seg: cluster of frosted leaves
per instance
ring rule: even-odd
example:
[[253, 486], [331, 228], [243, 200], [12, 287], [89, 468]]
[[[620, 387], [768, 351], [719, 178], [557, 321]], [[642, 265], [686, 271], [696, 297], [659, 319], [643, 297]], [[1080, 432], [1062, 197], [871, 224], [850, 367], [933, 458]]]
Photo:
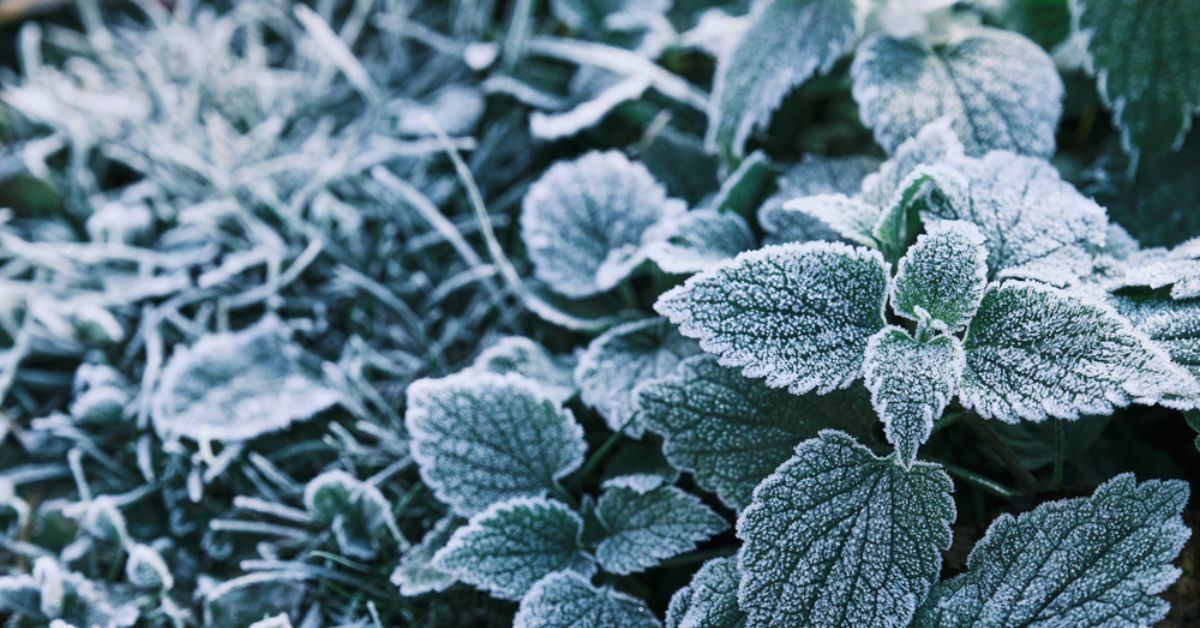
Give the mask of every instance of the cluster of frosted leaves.
[[647, 248], [647, 257], [666, 273], [677, 274], [690, 274], [703, 270], [743, 252], [756, 247], [755, 239], [744, 219], [732, 212], [703, 209], [684, 213], [664, 223], [659, 227]]
[[737, 595], [740, 579], [735, 556], [708, 560], [693, 576], [689, 584], [675, 593], [670, 602], [666, 618], [666, 628], [742, 628], [746, 626], [746, 616], [738, 606]]
[[1021, 419], [1039, 421], [1049, 416], [1072, 419], [1084, 414], [1110, 414], [1115, 407], [1136, 403], [1191, 407], [1200, 391], [1195, 379], [1171, 361], [1168, 355], [1108, 306], [1035, 283], [1013, 282], [989, 287], [964, 339], [967, 365], [959, 388], [960, 403], [986, 417], [1013, 423]]
[[965, 325], [973, 315], [981, 302], [987, 282], [987, 250], [984, 246], [984, 238], [973, 224], [959, 221], [941, 221], [931, 223], [899, 262], [893, 282], [891, 300], [893, 310], [899, 316], [917, 321], [927, 318], [940, 322], [949, 330], [954, 331]]
[[740, 516], [736, 533], [744, 542], [739, 558], [741, 579], [738, 596], [741, 609], [748, 614], [748, 625], [817, 625], [906, 626], [940, 573], [941, 551], [949, 547], [955, 512], [950, 478], [935, 465], [917, 462], [908, 471], [888, 458], [878, 458], [845, 433], [828, 430], [797, 447], [795, 455], [755, 490], [753, 502]]
[[1049, 502], [1016, 517], [1005, 514], [996, 519], [968, 557], [967, 572], [936, 585], [914, 624], [918, 626], [1065, 626], [1154, 625], [1165, 616], [1169, 605], [1157, 596], [1179, 577], [1180, 570], [1170, 566], [1191, 533], [1179, 514], [1187, 502], [1188, 485], [1180, 481], [1148, 481], [1139, 485], [1131, 474], [1123, 474], [1101, 485], [1091, 497]]
[[796, 396], [743, 376], [735, 370], [720, 366], [714, 356], [704, 355], [687, 359], [672, 376], [647, 385], [640, 390], [639, 403], [647, 427], [664, 437], [663, 453], [674, 467], [693, 474], [699, 486], [716, 493], [723, 503], [738, 510], [749, 504], [754, 487], [790, 457], [798, 444], [826, 428], [837, 428], [858, 434], [868, 432], [877, 420], [860, 389], [835, 391], [827, 395], [811, 394]]
[[587, 578], [571, 571], [552, 574], [537, 582], [522, 600], [513, 623], [513, 628], [610, 628], [618, 626], [622, 628], [658, 628], [662, 625], [653, 614], [640, 600], [607, 587], [598, 588], [592, 585]]
[[545, 495], [561, 478], [580, 466], [586, 449], [582, 429], [568, 410], [561, 408], [557, 400], [524, 377], [513, 375], [501, 376], [468, 372], [447, 378], [418, 380], [407, 391], [406, 427], [411, 439], [411, 450], [424, 482], [438, 498], [462, 516], [470, 516], [498, 501], [513, 497]]
[[1175, 299], [1156, 293], [1146, 294], [1115, 294], [1109, 296], [1109, 302], [1137, 329], [1165, 350], [1176, 364], [1186, 369], [1194, 377], [1200, 379], [1200, 299]]
[[[886, 161], [878, 167], [878, 171], [865, 177], [859, 190], [864, 201], [875, 206], [884, 207], [901, 192], [906, 181], [920, 166], [958, 159], [964, 156], [964, 148], [953, 128], [951, 117], [942, 117], [925, 125], [912, 137], [903, 141]], [[840, 192], [847, 195], [851, 192]]]
[[1119, 273], [1108, 282], [1108, 288], [1115, 290], [1126, 288], [1149, 288], [1155, 290], [1169, 287], [1170, 297], [1177, 299], [1186, 299], [1200, 296], [1200, 238], [1193, 238], [1168, 251], [1161, 249], [1150, 249], [1136, 252], [1127, 258], [1119, 269]]
[[305, 488], [304, 503], [314, 521], [331, 526], [340, 550], [349, 557], [367, 560], [373, 559], [377, 555], [374, 539], [384, 529], [391, 514], [391, 505], [377, 487], [360, 481], [345, 471], [331, 470], [323, 473], [309, 481]]
[[412, 546], [405, 551], [390, 577], [390, 582], [398, 588], [402, 596], [417, 596], [427, 593], [444, 591], [458, 581], [452, 574], [433, 566], [434, 555], [445, 546], [459, 526], [455, 517], [447, 516], [438, 521], [433, 527], [426, 532], [420, 543]]
[[[80, 574], [70, 571], [51, 556], [43, 556], [36, 559], [30, 574], [0, 576], [0, 611], [39, 620], [51, 626], [103, 626], [114, 628], [133, 626], [140, 616], [136, 605], [120, 601], [111, 592]], [[10, 620], [14, 625], [18, 625], [17, 620]]]
[[879, 161], [869, 156], [829, 157], [806, 155], [801, 161], [781, 174], [776, 181], [776, 192], [763, 203], [757, 214], [758, 221], [767, 235], [765, 239], [767, 244], [821, 240], [836, 240], [840, 235], [822, 222], [804, 213], [785, 208], [785, 203], [795, 198], [825, 194], [839, 194], [851, 197], [860, 190], [864, 179], [879, 168]]
[[1055, 151], [1055, 133], [1062, 110], [1063, 85], [1053, 61], [1039, 46], [1018, 34], [989, 28], [979, 28], [965, 32], [949, 44], [935, 48], [917, 39], [899, 40], [884, 34], [873, 35], [858, 48], [851, 71], [854, 95], [864, 124], [872, 129], [879, 144], [891, 152], [927, 124], [948, 115], [968, 154], [981, 155], [991, 150], [1005, 150], [1046, 157]]
[[573, 356], [563, 356], [551, 354], [540, 344], [528, 338], [519, 336], [509, 336], [500, 339], [481, 352], [469, 368], [475, 372], [503, 375], [512, 373], [523, 376], [539, 384], [549, 394], [563, 403], [575, 395], [576, 389], [574, 378], [575, 361]]
[[1090, 72], [1096, 76], [1101, 97], [1114, 113], [1115, 122], [1121, 129], [1123, 147], [1136, 159], [1141, 152], [1162, 153], [1180, 146], [1191, 125], [1192, 117], [1200, 106], [1200, 49], [1188, 43], [1200, 41], [1200, 5], [1191, 0], [1158, 0], [1151, 2], [1132, 0], [1074, 0], [1071, 4], [1075, 25], [1087, 38]]
[[817, 242], [774, 246], [743, 254], [731, 261], [693, 277], [659, 298], [654, 308], [675, 323], [684, 335], [698, 339], [704, 350], [718, 356], [722, 365], [740, 367], [746, 376], [765, 378], [768, 385], [801, 394], [814, 390], [822, 394], [847, 386], [859, 376], [867, 339], [884, 326], [883, 313], [890, 270], [878, 252], [837, 243]]
[[864, 382], [871, 393], [872, 403], [883, 425], [885, 435], [896, 451], [897, 461], [906, 468], [912, 466], [919, 448], [930, 436], [934, 423], [954, 396], [965, 365], [965, 356], [959, 340], [953, 336], [941, 335], [926, 341], [916, 340], [901, 328], [889, 326], [871, 338], [866, 350], [864, 366]]
[[598, 410], [613, 431], [621, 431], [633, 438], [641, 438], [645, 427], [637, 416], [636, 388], [640, 384], [660, 378], [672, 373], [680, 361], [699, 352], [695, 342], [683, 336], [665, 319], [656, 317], [632, 322], [615, 327], [593, 340], [581, 356], [575, 375], [584, 402]]
[[151, 402], [153, 425], [164, 440], [183, 437], [196, 440], [240, 441], [285, 428], [293, 422], [305, 420], [339, 402], [341, 395], [321, 377], [319, 369], [313, 367], [302, 349], [288, 339], [279, 319], [270, 318], [239, 332], [213, 334], [203, 337], [190, 347], [179, 347], [168, 361], [162, 372]]
[[575, 512], [559, 502], [542, 498], [515, 498], [495, 504], [471, 518], [467, 525], [455, 531], [444, 547], [435, 553], [432, 563], [434, 567], [451, 574], [459, 580], [480, 588], [501, 599], [518, 600], [540, 579], [551, 573], [567, 570], [577, 572], [590, 577], [595, 571], [594, 561], [582, 546], [583, 521]]
[[531, 187], [524, 200], [521, 218], [522, 237], [534, 266], [535, 276], [559, 294], [573, 298], [589, 297], [612, 289], [645, 261], [645, 237], [653, 226], [686, 210], [684, 202], [669, 198], [665, 190], [642, 165], [631, 162], [619, 151], [590, 152], [577, 160], [555, 164]]
[[850, 49], [856, 40], [861, 16], [854, 0], [766, 0], [755, 5], [750, 24], [731, 54], [719, 59], [709, 113], [709, 125], [706, 143], [713, 152], [727, 151], [740, 157], [745, 143], [755, 127], [764, 126], [787, 94], [815, 74], [828, 72], [836, 61]]
[[638, 572], [654, 566], [664, 560], [695, 548], [696, 544], [724, 531], [729, 527], [724, 519], [701, 502], [698, 498], [672, 486], [660, 486], [647, 490], [638, 490], [645, 487], [614, 486], [607, 489], [596, 502], [595, 514], [605, 531], [605, 536], [595, 550], [597, 562], [608, 572], [622, 575]]

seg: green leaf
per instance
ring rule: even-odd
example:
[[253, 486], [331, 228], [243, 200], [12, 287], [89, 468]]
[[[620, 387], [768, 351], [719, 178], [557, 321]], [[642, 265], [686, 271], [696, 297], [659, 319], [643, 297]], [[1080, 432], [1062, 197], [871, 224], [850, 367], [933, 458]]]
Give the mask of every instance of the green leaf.
[[828, 72], [836, 61], [852, 47], [862, 18], [853, 0], [767, 0], [756, 4], [750, 25], [731, 54], [719, 60], [709, 115], [709, 126], [706, 143], [712, 152], [728, 151], [738, 157], [742, 156], [745, 142], [755, 127], [765, 126], [771, 115], [791, 90], [805, 82], [815, 74]]
[[1113, 112], [1116, 125], [1120, 128], [1123, 146], [1136, 162], [1143, 152], [1157, 157], [1180, 147], [1200, 104], [1200, 49], [1192, 44], [1200, 38], [1200, 5], [1191, 0], [1156, 0], [1152, 2], [1133, 0], [1071, 0], [1071, 11], [1078, 31], [1087, 37], [1088, 71], [1096, 77], [1101, 99]]
[[523, 376], [537, 383], [549, 394], [560, 402], [564, 402], [574, 396], [576, 389], [573, 375], [575, 364], [574, 356], [556, 355], [552, 354], [541, 345], [531, 339], [520, 336], [507, 336], [499, 339], [482, 351], [473, 362], [470, 368], [474, 372], [502, 375], [511, 373]]
[[606, 531], [606, 535], [596, 548], [596, 559], [607, 572], [624, 575], [648, 569], [667, 559], [695, 548], [697, 544], [729, 528], [725, 520], [702, 503], [698, 498], [672, 486], [661, 486], [648, 491], [641, 491], [625, 486], [615, 486], [605, 491], [596, 504], [596, 514]]
[[665, 223], [656, 231], [657, 239], [647, 247], [647, 255], [663, 272], [674, 274], [689, 274], [704, 270], [738, 254], [756, 247], [755, 239], [744, 219], [734, 213], [704, 209], [687, 212]]
[[438, 380], [424, 379], [414, 383], [408, 388], [405, 424], [410, 435], [413, 459], [417, 462], [421, 477], [438, 498], [460, 515], [469, 516], [498, 501], [512, 497], [545, 495], [562, 478], [581, 465], [586, 448], [582, 429], [568, 410], [561, 408], [555, 399], [522, 376], [466, 373]]
[[897, 462], [910, 469], [920, 446], [928, 439], [934, 425], [955, 393], [965, 365], [964, 350], [956, 337], [942, 335], [925, 342], [915, 340], [903, 329], [889, 326], [873, 336], [867, 347], [864, 365], [864, 378], [866, 386], [871, 393], [872, 403], [883, 424], [886, 437], [896, 450]]
[[792, 625], [906, 626], [940, 572], [941, 551], [949, 547], [955, 511], [950, 478], [936, 465], [918, 462], [908, 471], [886, 458], [878, 458], [843, 432], [823, 431], [818, 438], [799, 444], [794, 457], [756, 488], [753, 501], [738, 520], [737, 534], [745, 542], [738, 559], [741, 578], [739, 602], [751, 625]]
[[836, 240], [841, 236], [821, 221], [805, 213], [785, 208], [786, 203], [795, 198], [828, 194], [852, 196], [858, 193], [865, 178], [879, 167], [879, 161], [869, 156], [829, 157], [806, 155], [801, 161], [784, 172], [776, 181], [777, 191], [765, 201], [758, 211], [758, 221], [767, 235], [765, 239], [767, 244], [821, 240]]
[[704, 355], [685, 360], [673, 375], [640, 388], [639, 403], [647, 426], [664, 437], [663, 451], [673, 466], [693, 474], [701, 487], [717, 494], [721, 501], [737, 510], [749, 504], [754, 487], [790, 457], [799, 443], [816, 435], [821, 429], [835, 427], [855, 433], [868, 433], [876, 421], [874, 414], [860, 389], [837, 391], [821, 396], [814, 394], [796, 396], [744, 377], [735, 370], [719, 366], [714, 356]]
[[513, 628], [659, 628], [661, 624], [645, 604], [635, 598], [607, 587], [596, 588], [584, 577], [572, 572], [562, 572], [550, 575], [536, 583], [522, 601], [513, 622]]
[[933, 48], [918, 39], [898, 40], [883, 34], [873, 35], [858, 48], [851, 71], [854, 95], [864, 124], [873, 129], [878, 143], [890, 152], [931, 122], [948, 115], [968, 154], [979, 155], [997, 149], [1047, 157], [1055, 151], [1055, 133], [1062, 110], [1063, 85], [1052, 59], [1039, 47], [1019, 34], [988, 28], [977, 28], [965, 32], [943, 47]]
[[660, 297], [655, 308], [676, 323], [684, 335], [699, 339], [702, 349], [720, 357], [722, 365], [740, 367], [747, 377], [763, 377], [770, 387], [786, 388], [795, 395], [815, 390], [822, 393], [847, 386], [860, 376], [863, 350], [869, 337], [884, 326], [883, 311], [889, 271], [878, 252], [836, 243], [817, 243], [777, 245], [739, 255], [736, 259], [698, 275]]
[[973, 224], [959, 221], [932, 222], [898, 263], [892, 291], [892, 306], [897, 315], [916, 321], [928, 317], [940, 322], [952, 331], [966, 325], [981, 302], [987, 281], [987, 250], [984, 246], [984, 238]]
[[858, 199], [839, 194], [821, 194], [819, 195], [796, 198], [784, 204], [783, 211], [795, 216], [802, 216], [815, 223], [824, 226], [838, 238], [857, 244], [872, 247], [877, 247], [874, 231], [882, 215], [881, 208]]
[[370, 560], [377, 555], [376, 537], [386, 531], [386, 519], [391, 516], [391, 506], [377, 487], [360, 481], [348, 473], [336, 469], [322, 473], [309, 481], [305, 488], [304, 501], [306, 507], [315, 522], [331, 526], [340, 550], [349, 557]]
[[985, 417], [1010, 422], [1024, 420], [1040, 421], [1049, 416], [1074, 420], [1084, 414], [1111, 414], [1114, 408], [1136, 403], [1191, 407], [1200, 391], [1195, 380], [1112, 309], [1039, 284], [1019, 282], [989, 287], [964, 339], [967, 362], [959, 393], [962, 404]]
[[666, 618], [666, 628], [745, 628], [747, 619], [738, 606], [737, 593], [740, 579], [736, 556], [708, 560], [694, 575], [689, 585], [677, 591], [671, 599]]
[[1135, 329], [1143, 333], [1167, 352], [1176, 364], [1186, 369], [1194, 377], [1200, 379], [1200, 299], [1174, 299], [1156, 294], [1142, 295], [1117, 295], [1109, 295], [1109, 301], [1121, 315], [1131, 322]]
[[1149, 481], [1138, 485], [1131, 474], [1122, 474], [1100, 486], [1091, 497], [1051, 501], [1017, 517], [1005, 514], [996, 519], [968, 557], [967, 572], [936, 585], [916, 622], [916, 626], [1150, 626], [1164, 618], [1169, 605], [1158, 596], [1182, 573], [1170, 565], [1191, 534], [1179, 515], [1187, 501], [1188, 485], [1180, 481]]
[[398, 588], [401, 596], [410, 597], [432, 592], [443, 592], [458, 581], [454, 575], [433, 566], [434, 555], [447, 544], [453, 534], [459, 527], [460, 520], [452, 516], [447, 516], [438, 521], [433, 527], [426, 532], [420, 543], [409, 548], [403, 553], [397, 566], [390, 576], [390, 582]]
[[722, 212], [731, 212], [743, 217], [751, 217], [766, 187], [775, 174], [775, 169], [764, 152], [758, 150], [740, 162], [737, 168], [724, 179], [715, 195], [705, 206], [710, 209]]
[[575, 571], [589, 578], [595, 571], [594, 561], [581, 547], [583, 520], [562, 503], [542, 498], [515, 498], [494, 505], [472, 517], [468, 524], [454, 532], [447, 544], [434, 555], [433, 564], [436, 568], [452, 574], [459, 580], [475, 586], [501, 599], [518, 600], [540, 579], [551, 573], [564, 570]]
[[580, 358], [575, 377], [580, 388], [583, 401], [599, 411], [612, 431], [620, 431], [624, 426], [626, 435], [636, 439], [641, 438], [645, 428], [638, 418], [635, 391], [638, 384], [669, 375], [681, 360], [699, 352], [695, 343], [675, 330], [666, 319], [656, 317], [632, 322], [615, 327], [591, 342]]

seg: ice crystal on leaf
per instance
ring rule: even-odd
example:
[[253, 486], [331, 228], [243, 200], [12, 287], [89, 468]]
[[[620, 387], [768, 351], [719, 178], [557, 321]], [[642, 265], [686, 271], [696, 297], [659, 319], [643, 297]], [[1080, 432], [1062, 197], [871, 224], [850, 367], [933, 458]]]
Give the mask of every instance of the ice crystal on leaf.
[[605, 530], [605, 536], [596, 549], [596, 559], [606, 571], [617, 574], [629, 574], [650, 568], [662, 561], [694, 548], [696, 544], [728, 528], [726, 521], [706, 506], [697, 498], [671, 486], [661, 486], [648, 491], [619, 486], [607, 489], [596, 502], [595, 513]]
[[892, 307], [897, 315], [916, 321], [926, 317], [940, 322], [953, 331], [965, 325], [973, 315], [982, 299], [987, 280], [987, 254], [983, 237], [973, 224], [956, 221], [932, 223], [898, 263], [892, 290]]
[[745, 628], [747, 617], [738, 606], [737, 593], [740, 580], [736, 556], [708, 560], [694, 575], [688, 585], [676, 592], [671, 599], [666, 618], [666, 628]]
[[513, 621], [513, 628], [609, 628], [619, 626], [623, 628], [660, 628], [661, 624], [653, 614], [640, 600], [607, 587], [597, 588], [581, 575], [569, 571], [552, 574], [537, 582], [521, 601], [518, 611]]

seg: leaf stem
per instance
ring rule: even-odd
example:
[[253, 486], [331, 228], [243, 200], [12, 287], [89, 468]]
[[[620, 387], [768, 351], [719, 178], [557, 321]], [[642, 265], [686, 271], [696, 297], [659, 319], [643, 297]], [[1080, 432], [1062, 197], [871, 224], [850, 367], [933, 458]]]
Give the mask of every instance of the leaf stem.
[[970, 483], [994, 495], [1006, 500], [1011, 500], [1017, 496], [1017, 491], [974, 472], [949, 462], [939, 461], [940, 464], [952, 475]]
[[1038, 484], [1036, 480], [1028, 470], [1021, 466], [1019, 459], [1009, 446], [1005, 443], [984, 423], [983, 419], [973, 413], [971, 413], [963, 418], [967, 423], [988, 446], [994, 451], [1025, 493], [1036, 493], [1038, 489]]
[[607, 454], [617, 445], [627, 429], [632, 423], [636, 417], [636, 413], [629, 417], [619, 430], [610, 435], [589, 457], [577, 473], [572, 483], [576, 485], [584, 481], [595, 469]]

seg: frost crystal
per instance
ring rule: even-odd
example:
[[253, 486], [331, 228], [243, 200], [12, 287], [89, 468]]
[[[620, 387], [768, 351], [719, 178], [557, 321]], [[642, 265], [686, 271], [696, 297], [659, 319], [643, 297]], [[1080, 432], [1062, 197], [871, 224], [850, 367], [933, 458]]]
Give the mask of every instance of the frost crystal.
[[596, 548], [596, 558], [605, 571], [624, 575], [644, 570], [656, 565], [663, 560], [693, 549], [697, 544], [729, 528], [727, 522], [706, 506], [696, 497], [671, 486], [662, 486], [647, 492], [640, 492], [631, 488], [617, 487], [608, 489], [596, 503], [596, 514], [607, 534]]
[[447, 544], [434, 555], [433, 566], [452, 574], [460, 580], [478, 587], [501, 599], [518, 600], [541, 578], [556, 571], [571, 570], [590, 576], [595, 570], [593, 559], [580, 547], [583, 523], [579, 516], [561, 503], [541, 498], [517, 498], [494, 505], [473, 517], [467, 525], [455, 531]]
[[405, 422], [412, 439], [411, 448], [422, 478], [440, 500], [451, 506], [456, 513], [469, 516], [498, 501], [512, 497], [543, 495], [561, 478], [579, 466], [586, 450], [582, 429], [568, 410], [559, 407], [558, 402], [523, 377], [465, 374], [437, 380], [419, 380], [409, 387]]
[[767, 235], [766, 244], [839, 239], [839, 234], [820, 221], [804, 213], [784, 208], [786, 203], [795, 198], [828, 194], [851, 196], [858, 193], [865, 178], [879, 167], [879, 162], [872, 157], [858, 156], [837, 158], [807, 155], [800, 162], [783, 173], [776, 181], [777, 191], [765, 201], [758, 211], [758, 221]]
[[740, 577], [735, 556], [708, 560], [694, 575], [689, 585], [677, 591], [670, 601], [666, 619], [666, 628], [745, 628], [747, 619], [738, 606], [737, 595]]
[[687, 212], [663, 224], [656, 232], [656, 239], [647, 247], [647, 255], [662, 271], [674, 274], [688, 274], [704, 270], [720, 262], [734, 257], [741, 252], [755, 248], [754, 237], [745, 221], [738, 214], [705, 209]]
[[909, 470], [876, 456], [845, 433], [828, 430], [798, 446], [795, 455], [756, 489], [753, 501], [738, 520], [737, 534], [744, 542], [738, 561], [742, 577], [738, 594], [740, 607], [748, 614], [748, 625], [806, 625], [906, 626], [938, 576], [942, 560], [940, 551], [950, 546], [950, 525], [955, 515], [951, 479], [936, 465], [918, 462]]
[[569, 571], [550, 575], [536, 583], [522, 600], [513, 622], [513, 628], [660, 628], [661, 624], [641, 601], [607, 587], [601, 588], [594, 587], [585, 577]]
[[847, 386], [860, 376], [863, 350], [869, 337], [884, 326], [883, 311], [887, 291], [888, 267], [878, 252], [836, 243], [809, 243], [774, 246], [739, 255], [736, 259], [698, 275], [660, 297], [655, 308], [676, 323], [684, 335], [699, 339], [702, 349], [719, 356], [723, 365], [740, 367], [748, 377], [765, 377], [767, 384], [801, 394], [814, 390], [823, 393]]
[[945, 626], [1150, 626], [1165, 617], [1169, 605], [1157, 596], [1179, 577], [1180, 570], [1170, 565], [1191, 534], [1179, 515], [1188, 498], [1188, 484], [1178, 481], [1148, 481], [1138, 485], [1131, 474], [1122, 474], [1098, 487], [1092, 497], [1051, 501], [1016, 517], [1005, 514], [996, 519], [969, 555], [967, 572], [935, 586], [915, 625], [922, 627]]
[[425, 534], [420, 543], [405, 551], [390, 578], [391, 583], [397, 586], [402, 596], [416, 596], [431, 592], [442, 592], [458, 581], [453, 575], [432, 565], [433, 556], [448, 543], [452, 535], [458, 528], [456, 518], [448, 516], [440, 520]]
[[1055, 133], [1062, 110], [1063, 85], [1052, 60], [1041, 48], [1019, 34], [988, 28], [977, 28], [938, 50], [916, 39], [900, 40], [881, 34], [871, 37], [858, 48], [852, 69], [853, 91], [864, 124], [873, 129], [878, 141], [889, 153], [929, 123], [947, 115], [969, 154], [978, 155], [998, 149], [1042, 156], [1055, 152]]
[[966, 324], [979, 306], [987, 281], [987, 250], [982, 236], [973, 224], [959, 221], [932, 222], [898, 263], [892, 291], [892, 306], [897, 315], [920, 322], [922, 310], [929, 317], [944, 324], [950, 330], [956, 330]]

